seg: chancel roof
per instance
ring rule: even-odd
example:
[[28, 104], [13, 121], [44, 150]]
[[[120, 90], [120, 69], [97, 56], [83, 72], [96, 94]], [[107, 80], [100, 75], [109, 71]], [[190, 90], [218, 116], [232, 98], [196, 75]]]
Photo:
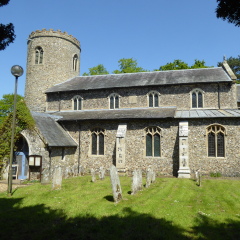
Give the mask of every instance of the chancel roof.
[[32, 115], [35, 121], [37, 126], [42, 134], [47, 145], [51, 147], [77, 147], [77, 144], [63, 128], [56, 122], [57, 118], [59, 118], [58, 116], [54, 116], [44, 113], [31, 112]]
[[114, 88], [137, 87], [145, 86], [164, 85], [182, 84], [201, 83], [226, 82], [231, 82], [232, 80], [225, 71], [220, 67], [215, 68], [191, 69], [181, 70], [163, 71], [145, 72], [135, 73], [115, 74], [101, 75], [85, 76], [81, 76], [75, 77], [60, 84], [54, 86], [48, 89], [45, 93], [85, 90], [103, 89]]
[[162, 108], [158, 107], [160, 108], [138, 108], [118, 109], [106, 110], [108, 109], [100, 110], [91, 110], [71, 111], [67, 111], [55, 112], [52, 114], [62, 117], [57, 120], [60, 121], [69, 121], [76, 120], [80, 121], [91, 120], [113, 120], [122, 119], [120, 120], [126, 119], [124, 120], [131, 119], [150, 119], [169, 118], [173, 118], [175, 114], [176, 108], [174, 107], [168, 107]]

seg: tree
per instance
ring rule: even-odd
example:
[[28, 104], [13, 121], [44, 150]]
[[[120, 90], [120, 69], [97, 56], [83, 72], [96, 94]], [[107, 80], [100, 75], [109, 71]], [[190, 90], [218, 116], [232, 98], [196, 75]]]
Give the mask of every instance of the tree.
[[[3, 95], [3, 99], [0, 100], [0, 112], [1, 116], [0, 129], [0, 170], [3, 163], [4, 163], [4, 159], [9, 158], [10, 154], [10, 150], [11, 136], [12, 128], [13, 106], [13, 102], [14, 96], [13, 94]], [[25, 129], [33, 129], [35, 125], [34, 121], [29, 110], [26, 105], [23, 97], [19, 95], [17, 96], [16, 117], [16, 127], [15, 131], [14, 142], [18, 140], [20, 136], [20, 132]]]
[[[234, 58], [236, 57], [230, 57], [226, 59], [227, 62], [230, 67], [236, 76], [237, 78], [237, 83], [240, 83], [240, 55], [237, 56], [239, 57]], [[218, 62], [218, 67], [221, 67], [223, 65], [222, 62]]]
[[116, 74], [125, 73], [129, 73], [142, 72], [146, 72], [146, 70], [145, 70], [141, 67], [139, 67], [137, 61], [132, 58], [123, 58], [118, 61], [120, 70], [115, 70], [112, 72]]
[[221, 19], [226, 20], [230, 23], [232, 23], [239, 27], [240, 25], [240, 1], [238, 0], [217, 0], [218, 4], [216, 11], [217, 18], [223, 18]]
[[186, 63], [181, 60], [177, 59], [172, 62], [165, 64], [167, 65], [160, 66], [158, 71], [173, 70], [190, 69], [203, 68], [207, 68], [209, 67], [205, 65], [205, 61], [203, 59], [202, 61], [195, 59], [194, 65], [190, 66]]
[[89, 71], [90, 72], [86, 73], [87, 72], [83, 73], [83, 76], [96, 75], [102, 75], [109, 74], [109, 73], [106, 69], [103, 64], [100, 64], [94, 67], [90, 68], [89, 67]]
[[[4, 50], [9, 44], [14, 42], [16, 35], [15, 37], [14, 31], [14, 27], [12, 23], [11, 23], [4, 25], [5, 24], [0, 24], [0, 50]], [[1, 7], [8, 4], [10, 0], [0, 0], [0, 7]]]

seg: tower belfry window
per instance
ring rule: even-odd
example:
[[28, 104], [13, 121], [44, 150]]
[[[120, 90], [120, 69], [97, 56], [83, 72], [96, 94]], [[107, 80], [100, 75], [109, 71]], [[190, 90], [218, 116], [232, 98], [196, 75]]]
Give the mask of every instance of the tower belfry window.
[[35, 50], [35, 64], [42, 64], [43, 62], [43, 49], [41, 47], [37, 47]]
[[78, 61], [78, 56], [76, 53], [73, 58], [73, 70], [76, 71], [77, 71]]

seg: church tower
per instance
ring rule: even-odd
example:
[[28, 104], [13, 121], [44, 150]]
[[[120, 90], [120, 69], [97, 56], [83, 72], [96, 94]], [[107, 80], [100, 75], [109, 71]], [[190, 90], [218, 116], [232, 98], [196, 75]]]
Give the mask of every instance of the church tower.
[[33, 111], [44, 112], [46, 108], [46, 100], [45, 91], [49, 88], [55, 85], [63, 82], [76, 76], [79, 76], [80, 70], [80, 42], [71, 35], [69, 35], [65, 32], [42, 29], [31, 33], [28, 39], [27, 69], [25, 91], [25, 99], [28, 107]]

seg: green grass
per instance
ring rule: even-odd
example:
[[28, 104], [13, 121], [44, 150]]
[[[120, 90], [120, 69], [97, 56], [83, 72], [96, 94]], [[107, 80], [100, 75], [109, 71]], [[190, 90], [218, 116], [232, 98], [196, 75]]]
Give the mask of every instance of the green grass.
[[0, 193], [0, 240], [11, 239], [60, 239], [125, 239], [150, 239], [212, 239], [216, 240], [227, 239], [240, 239], [240, 182], [236, 180], [214, 179], [203, 179], [201, 187], [197, 186], [195, 181], [189, 179], [157, 178], [155, 183], [135, 195], [131, 195], [131, 177], [120, 177], [124, 200], [116, 205], [113, 201], [109, 176], [105, 180], [92, 183], [90, 175], [63, 180], [62, 190], [51, 191], [51, 185], [36, 184], [15, 190], [12, 197], [7, 197], [6, 193]]

